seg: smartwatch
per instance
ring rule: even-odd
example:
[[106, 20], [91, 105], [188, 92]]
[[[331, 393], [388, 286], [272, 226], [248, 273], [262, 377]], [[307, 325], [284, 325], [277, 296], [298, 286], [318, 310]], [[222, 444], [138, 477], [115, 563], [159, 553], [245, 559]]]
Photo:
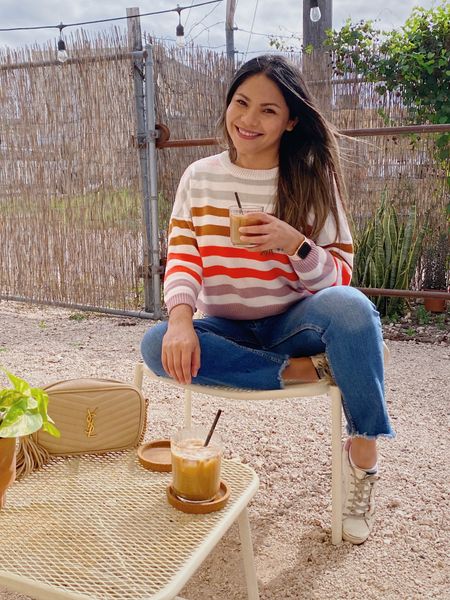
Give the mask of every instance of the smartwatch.
[[311, 245], [309, 243], [305, 237], [294, 253], [294, 254], [288, 256], [293, 257], [298, 257], [302, 259], [305, 259], [311, 251], [312, 249]]

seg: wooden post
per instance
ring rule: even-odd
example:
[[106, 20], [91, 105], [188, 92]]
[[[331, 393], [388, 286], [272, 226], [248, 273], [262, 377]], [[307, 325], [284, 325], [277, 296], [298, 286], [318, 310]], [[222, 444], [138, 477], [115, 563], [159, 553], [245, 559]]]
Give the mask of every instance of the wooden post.
[[227, 0], [226, 9], [226, 23], [225, 27], [226, 37], [226, 43], [227, 57], [230, 64], [234, 70], [235, 60], [234, 33], [234, 18], [236, 6], [236, 0]]
[[310, 17], [311, 0], [303, 0], [303, 45], [304, 51], [302, 59], [304, 75], [307, 81], [313, 79], [319, 79], [324, 81], [321, 92], [321, 98], [320, 107], [328, 119], [331, 119], [332, 106], [331, 67], [329, 57], [323, 46], [326, 36], [326, 30], [332, 29], [332, 0], [318, 0], [317, 3], [320, 10], [321, 16], [317, 22], [313, 22]]
[[315, 49], [323, 49], [323, 43], [326, 38], [326, 30], [331, 29], [332, 27], [332, 0], [318, 0], [318, 7], [320, 10], [321, 15], [320, 19], [316, 22], [311, 21], [310, 14], [311, 0], [303, 0], [303, 44], [304, 48], [310, 45]]

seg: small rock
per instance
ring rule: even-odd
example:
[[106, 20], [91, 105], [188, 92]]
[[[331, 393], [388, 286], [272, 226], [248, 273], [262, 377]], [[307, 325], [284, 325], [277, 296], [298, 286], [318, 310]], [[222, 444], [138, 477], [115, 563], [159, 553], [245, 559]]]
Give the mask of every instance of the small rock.
[[434, 523], [433, 522], [431, 519], [422, 519], [418, 521], [420, 525], [424, 525], [433, 526]]
[[387, 503], [387, 507], [390, 508], [396, 508], [400, 506], [401, 504], [401, 500], [398, 498], [393, 498]]
[[279, 446], [273, 445], [268, 445], [266, 448], [267, 452], [279, 453], [283, 451]]
[[[62, 361], [63, 359], [63, 357], [61, 356], [54, 356], [56, 357], [48, 358], [46, 362], [51, 363], [58, 363]], [[81, 349], [80, 347], [79, 349]]]

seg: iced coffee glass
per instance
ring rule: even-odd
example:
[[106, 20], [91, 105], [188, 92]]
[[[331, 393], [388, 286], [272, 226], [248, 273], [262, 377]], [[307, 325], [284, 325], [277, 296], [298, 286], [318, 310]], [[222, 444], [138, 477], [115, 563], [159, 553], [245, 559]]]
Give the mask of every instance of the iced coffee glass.
[[246, 205], [241, 209], [237, 206], [229, 207], [230, 223], [230, 234], [231, 242], [234, 246], [245, 247], [251, 247], [255, 245], [253, 244], [241, 241], [239, 229], [241, 227], [261, 224], [261, 220], [255, 215], [252, 213], [264, 212], [264, 207], [256, 205]]
[[212, 500], [219, 491], [221, 467], [221, 460], [223, 447], [220, 435], [214, 432], [207, 447], [203, 446], [208, 434], [208, 429], [201, 427], [179, 429], [171, 438], [172, 478], [173, 493], [182, 500], [192, 502], [206, 502]]

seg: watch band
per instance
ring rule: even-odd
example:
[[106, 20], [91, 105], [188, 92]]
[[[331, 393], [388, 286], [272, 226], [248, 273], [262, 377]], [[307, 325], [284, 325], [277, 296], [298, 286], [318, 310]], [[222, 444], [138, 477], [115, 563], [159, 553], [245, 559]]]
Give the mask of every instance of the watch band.
[[298, 257], [302, 259], [306, 258], [310, 252], [312, 248], [308, 241], [305, 237], [296, 250], [293, 255], [288, 255], [291, 257]]

